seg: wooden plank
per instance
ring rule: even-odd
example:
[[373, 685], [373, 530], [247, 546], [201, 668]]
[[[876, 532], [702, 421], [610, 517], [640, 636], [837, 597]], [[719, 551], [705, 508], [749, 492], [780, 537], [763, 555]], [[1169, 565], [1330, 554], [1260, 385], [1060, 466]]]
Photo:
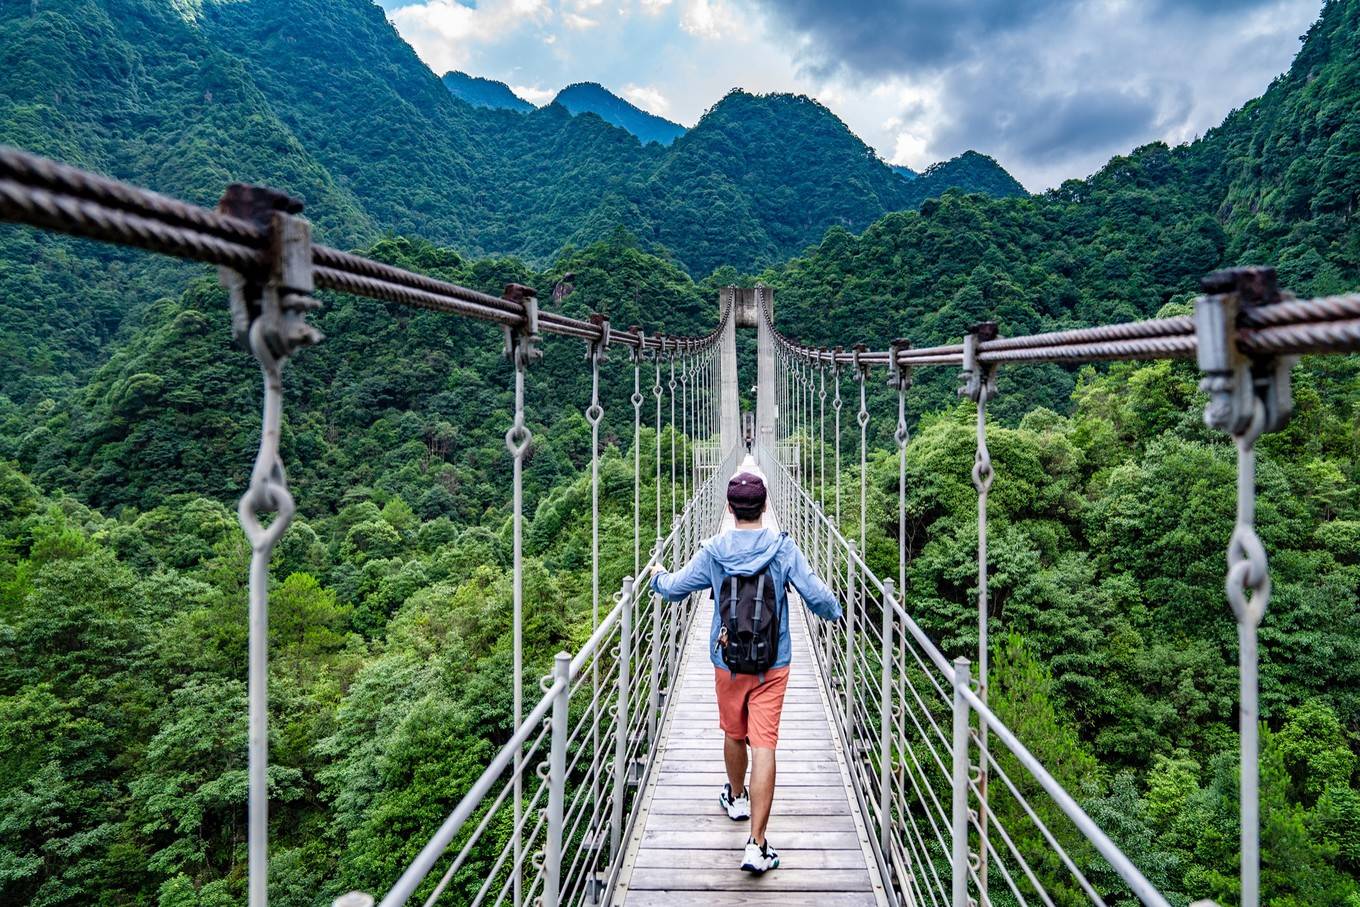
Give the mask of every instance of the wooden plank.
[[[733, 827], [727, 830], [681, 831], [655, 831], [645, 828], [642, 839], [643, 848], [741, 850], [749, 837], [749, 830], [741, 823], [732, 823]], [[861, 843], [857, 833], [839, 832], [795, 832], [779, 836], [776, 840], [772, 832], [771, 839], [781, 853], [800, 849], [815, 850], [834, 850], [839, 849], [861, 851]]]
[[[855, 831], [855, 825], [848, 812], [840, 815], [796, 815], [779, 811], [777, 801], [769, 821], [769, 834], [777, 836], [792, 832]], [[651, 814], [648, 818], [645, 828], [650, 831], [699, 831], [704, 830], [723, 831], [743, 827], [747, 820], [733, 820], [725, 815], [709, 815], [692, 816]]]
[[669, 692], [670, 714], [662, 751], [653, 776], [614, 901], [624, 907], [800, 907], [879, 907], [883, 904], [852, 802], [847, 795], [836, 738], [827, 716], [819, 677], [811, 665], [810, 639], [797, 603], [791, 602], [794, 616], [790, 623], [795, 659], [781, 717], [777, 786], [768, 834], [781, 855], [781, 867], [758, 877], [739, 870], [740, 854], [749, 833], [748, 822], [730, 820], [716, 802], [726, 777], [723, 749], [725, 736], [718, 725], [713, 670], [707, 654], [708, 620], [701, 614], [689, 631], [679, 676]]
[[[778, 738], [781, 743], [786, 740], [818, 740], [830, 743], [832, 739], [829, 727], [809, 725], [808, 726], [780, 727]], [[716, 741], [721, 742], [725, 735], [717, 726], [706, 723], [700, 726], [694, 726], [687, 728], [675, 728], [674, 733], [685, 735], [691, 739]]]
[[743, 872], [738, 868], [739, 858], [733, 854], [733, 868], [726, 870], [710, 869], [650, 868], [636, 868], [629, 883], [632, 890], [728, 891], [749, 888], [754, 890], [791, 892], [840, 891], [870, 888], [871, 882], [867, 868], [854, 869], [796, 868], [784, 864], [781, 850], [781, 867], [758, 876]]
[[[838, 771], [838, 765], [834, 761], [791, 758], [780, 759], [776, 757], [777, 777], [776, 786], [799, 777], [817, 774], [826, 774]], [[694, 758], [666, 758], [661, 764], [662, 773], [683, 772], [703, 772], [724, 771], [724, 764], [721, 758], [710, 759]]]
[[[766, 907], [770, 905], [789, 907], [795, 904], [788, 892], [769, 891], [753, 888], [749, 890], [717, 892], [649, 891], [629, 892], [626, 903], [630, 907]], [[818, 907], [875, 907], [877, 900], [871, 891], [857, 892], [818, 892], [812, 902]]]
[[[682, 800], [710, 802], [717, 808], [717, 797], [722, 787], [722, 783], [678, 784], [658, 785], [655, 794], [655, 800]], [[822, 800], [833, 796], [843, 798], [844, 792], [825, 787], [796, 787], [791, 786], [777, 788], [775, 799], [777, 803], [799, 800]]]
[[[800, 729], [829, 730], [825, 717], [809, 718], [787, 718], [781, 715], [780, 726], [780, 738], [784, 737], [789, 730]], [[672, 733], [686, 733], [693, 729], [702, 729], [707, 730], [716, 727], [715, 722], [707, 719], [677, 719], [672, 722]]]
[[[848, 799], [844, 796], [820, 796], [807, 800], [784, 800], [776, 790], [773, 811], [778, 815], [801, 815], [808, 816], [851, 815]], [[685, 815], [690, 816], [713, 815], [722, 816], [715, 796], [706, 800], [680, 799], [653, 800], [649, 810], [652, 815]]]
[[[661, 785], [674, 784], [689, 786], [711, 786], [716, 792], [727, 780], [726, 773], [719, 770], [705, 771], [667, 771], [662, 767], [659, 777]], [[842, 780], [838, 774], [834, 776], [827, 774], [806, 774], [806, 775], [778, 778], [777, 790], [799, 787], [842, 787]]]
[[[635, 865], [639, 867], [659, 868], [714, 869], [729, 869], [734, 865], [732, 852], [713, 850], [684, 850], [649, 848], [639, 851]], [[786, 853], [781, 849], [781, 867], [808, 869], [865, 869], [865, 861], [862, 854], [851, 850], [799, 850]]]

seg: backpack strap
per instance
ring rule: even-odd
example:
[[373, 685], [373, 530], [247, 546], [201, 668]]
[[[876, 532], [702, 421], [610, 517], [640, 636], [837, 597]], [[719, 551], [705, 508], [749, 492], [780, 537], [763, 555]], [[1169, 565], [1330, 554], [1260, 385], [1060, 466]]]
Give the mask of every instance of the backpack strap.
[[763, 603], [763, 595], [767, 573], [761, 572], [758, 577], [753, 620], [753, 625], [758, 626], [760, 622]]
[[730, 610], [731, 619], [735, 622], [738, 616], [738, 577], [734, 575], [730, 577], [731, 581]]

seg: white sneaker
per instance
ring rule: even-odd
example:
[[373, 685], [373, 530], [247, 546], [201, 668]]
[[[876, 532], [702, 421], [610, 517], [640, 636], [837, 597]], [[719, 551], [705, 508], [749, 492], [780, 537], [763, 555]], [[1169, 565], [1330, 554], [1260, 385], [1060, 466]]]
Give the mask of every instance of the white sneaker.
[[720, 805], [734, 822], [750, 819], [750, 806], [749, 791], [744, 791], [740, 797], [733, 798], [731, 794], [731, 783], [726, 783], [720, 795], [719, 800]]
[[748, 839], [744, 852], [741, 870], [759, 875], [769, 870], [779, 868], [779, 855], [767, 840], [764, 846], [755, 843], [754, 839]]

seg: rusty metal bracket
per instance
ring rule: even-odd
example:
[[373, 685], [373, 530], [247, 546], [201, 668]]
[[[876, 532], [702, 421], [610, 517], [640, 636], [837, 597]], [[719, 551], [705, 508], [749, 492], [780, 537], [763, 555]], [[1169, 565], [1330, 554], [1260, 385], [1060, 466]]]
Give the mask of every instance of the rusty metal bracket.
[[607, 316], [600, 313], [590, 313], [589, 320], [591, 324], [599, 329], [601, 335], [597, 338], [586, 340], [587, 349], [585, 357], [587, 361], [603, 362], [607, 360], [607, 351], [612, 341], [612, 331], [610, 321]]
[[998, 325], [994, 322], [981, 322], [971, 327], [968, 333], [964, 336], [962, 367], [960, 376], [961, 384], [958, 393], [976, 403], [984, 403], [991, 400], [996, 394], [996, 364], [984, 364], [979, 362], [978, 356], [980, 344], [998, 337]]
[[233, 183], [219, 202], [218, 211], [228, 215], [253, 222], [269, 229], [269, 270], [254, 273], [219, 267], [219, 280], [229, 293], [233, 340], [263, 361], [267, 359], [281, 363], [299, 348], [316, 344], [323, 339], [322, 333], [306, 321], [307, 314], [321, 306], [312, 295], [314, 289], [310, 224], [299, 216], [303, 206], [299, 200], [267, 188]]
[[505, 340], [504, 355], [518, 367], [526, 367], [542, 357], [538, 302], [536, 290], [524, 285], [512, 283], [505, 286], [502, 298], [523, 306], [525, 320], [524, 324], [516, 327], [505, 326]]
[[1195, 301], [1194, 312], [1198, 365], [1205, 374], [1199, 385], [1210, 397], [1203, 414], [1207, 425], [1236, 436], [1245, 433], [1251, 426], [1257, 399], [1265, 406], [1262, 432], [1276, 431], [1286, 424], [1292, 411], [1291, 370], [1298, 356], [1247, 356], [1237, 345], [1237, 324], [1240, 314], [1249, 309], [1278, 302], [1280, 295], [1273, 267], [1228, 269], [1210, 274], [1200, 282], [1205, 294]]
[[891, 342], [889, 349], [889, 375], [887, 383], [888, 387], [904, 391], [912, 385], [913, 380], [911, 367], [902, 365], [898, 361], [901, 353], [911, 349], [911, 341], [904, 339], [896, 339]]

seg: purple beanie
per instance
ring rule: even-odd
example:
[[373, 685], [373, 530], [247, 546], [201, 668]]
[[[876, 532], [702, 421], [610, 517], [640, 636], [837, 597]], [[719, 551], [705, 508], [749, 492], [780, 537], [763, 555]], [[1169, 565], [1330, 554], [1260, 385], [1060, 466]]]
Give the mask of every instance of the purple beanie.
[[751, 473], [739, 473], [729, 481], [727, 488], [727, 500], [734, 508], [751, 509], [765, 506], [767, 495], [766, 488], [761, 478]]

